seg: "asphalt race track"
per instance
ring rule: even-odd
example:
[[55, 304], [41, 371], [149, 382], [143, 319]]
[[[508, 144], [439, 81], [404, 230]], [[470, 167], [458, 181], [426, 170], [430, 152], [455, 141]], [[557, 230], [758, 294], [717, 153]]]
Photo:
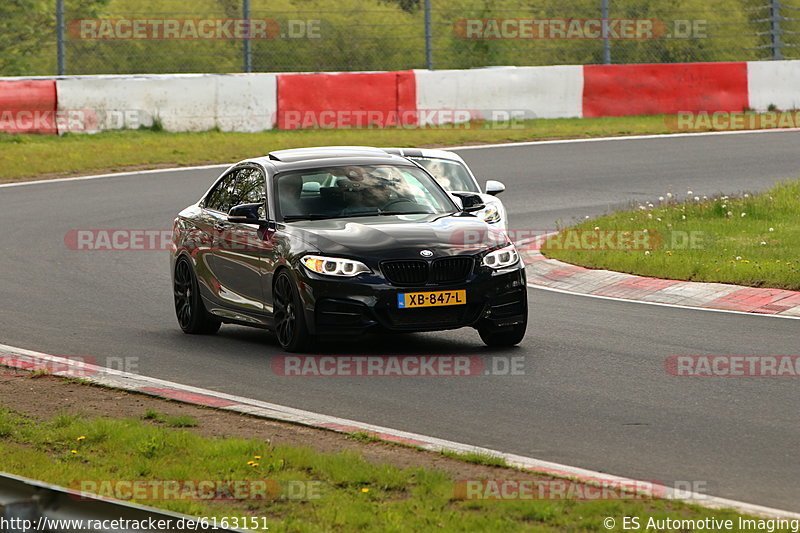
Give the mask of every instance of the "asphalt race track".
[[[178, 210], [200, 197], [220, 171], [211, 169], [0, 188], [0, 210], [4, 232], [0, 233], [0, 343], [53, 354], [133, 358], [142, 374], [318, 412], [634, 478], [671, 482], [679, 480], [704, 482], [713, 495], [800, 512], [799, 407], [796, 379], [712, 379], [671, 377], [664, 371], [664, 360], [671, 355], [799, 355], [800, 323], [792, 320], [615, 302], [529, 289], [531, 321], [522, 347], [502, 352], [487, 350], [473, 330], [379, 338], [330, 346], [330, 354], [440, 354], [524, 357], [524, 375], [439, 378], [404, 378], [280, 377], [270, 371], [270, 359], [283, 353], [269, 332], [225, 325], [215, 338], [182, 335], [174, 317], [167, 252], [95, 252], [67, 250], [63, 237], [70, 229], [167, 229]], [[763, 189], [779, 179], [800, 176], [800, 133], [791, 132], [554, 144], [465, 150], [461, 153], [481, 178], [504, 180], [508, 190], [502, 198], [509, 209], [512, 228], [543, 230], [632, 201], [653, 200], [667, 192], [705, 194]]]

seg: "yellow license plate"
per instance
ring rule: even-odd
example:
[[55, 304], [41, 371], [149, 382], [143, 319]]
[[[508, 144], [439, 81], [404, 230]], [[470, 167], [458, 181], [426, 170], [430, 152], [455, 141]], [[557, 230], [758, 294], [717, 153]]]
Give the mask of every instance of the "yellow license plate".
[[466, 290], [454, 290], [450, 291], [434, 291], [430, 292], [398, 293], [397, 298], [398, 308], [403, 309], [424, 307], [443, 306], [462, 305], [466, 304]]

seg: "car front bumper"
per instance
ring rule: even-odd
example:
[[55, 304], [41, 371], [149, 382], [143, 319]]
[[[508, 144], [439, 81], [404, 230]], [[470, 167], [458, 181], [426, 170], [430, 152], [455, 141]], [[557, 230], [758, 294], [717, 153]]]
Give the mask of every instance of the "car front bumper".
[[[354, 279], [333, 279], [314, 274], [303, 269], [299, 285], [305, 311], [305, 317], [310, 333], [318, 335], [356, 335], [372, 331], [412, 332], [435, 331], [487, 324], [499, 328], [521, 323], [527, 319], [527, 299], [525, 269], [521, 267], [497, 272], [486, 271], [473, 275], [464, 283], [402, 287], [394, 285], [377, 275], [364, 276]], [[461, 305], [398, 309], [397, 300], [398, 293], [422, 292], [459, 289], [466, 290], [466, 305]]]

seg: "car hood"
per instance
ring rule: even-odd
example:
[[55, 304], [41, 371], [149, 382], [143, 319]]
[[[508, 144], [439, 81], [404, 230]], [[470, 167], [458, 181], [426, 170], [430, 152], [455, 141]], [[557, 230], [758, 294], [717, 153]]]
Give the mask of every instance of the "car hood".
[[285, 230], [303, 242], [305, 250], [313, 250], [332, 255], [390, 258], [399, 257], [409, 258], [420, 257], [420, 251], [424, 249], [432, 251], [435, 257], [470, 253], [504, 245], [508, 240], [504, 233], [498, 231], [474, 216], [412, 215], [393, 215], [389, 216], [347, 218], [311, 221], [300, 221], [285, 225]]

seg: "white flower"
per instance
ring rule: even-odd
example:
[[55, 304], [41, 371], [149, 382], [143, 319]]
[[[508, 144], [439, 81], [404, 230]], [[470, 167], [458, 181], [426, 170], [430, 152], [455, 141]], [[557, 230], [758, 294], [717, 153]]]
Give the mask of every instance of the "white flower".
[[645, 250], [644, 255], [650, 255], [650, 251], [646, 251]]
[[639, 206], [639, 210], [644, 210], [646, 209], [645, 206], [641, 205]]
[[661, 221], [663, 220], [659, 217], [657, 217], [656, 220], [660, 222]]
[[702, 197], [704, 201], [708, 200], [708, 197], [705, 195]]
[[599, 226], [595, 226], [594, 229], [596, 231], [600, 230]]
[[728, 206], [726, 204], [721, 204], [723, 205], [720, 207], [725, 208]]
[[763, 245], [767, 245], [767, 242], [763, 241], [762, 242], [761, 240], [760, 245], [765, 246]]
[[740, 260], [743, 258], [740, 256], [736, 256], [735, 260], [736, 258], [736, 260]]
[[652, 219], [653, 217], [652, 213], [648, 213], [648, 215], [647, 215], [649, 219]]
[[769, 230], [769, 232], [774, 232], [774, 228], [770, 227]]
[[654, 206], [654, 204], [650, 203], [647, 204], [648, 208], [653, 208]]
[[674, 195], [670, 192], [668, 192], [666, 196], [668, 197], [666, 198], [672, 198], [673, 196]]
[[689, 190], [687, 192], [688, 197], [689, 196], [693, 195], [693, 191]]
[[647, 229], [643, 229], [643, 233], [649, 233], [649, 230]]
[[743, 196], [745, 197], [743, 198], [748, 198], [751, 196], [747, 193], [746, 192]]
[[697, 196], [695, 196], [694, 198], [694, 202], [695, 200], [696, 202], [700, 200], [701, 199]]
[[743, 217], [747, 216], [746, 215], [745, 211], [744, 213], [743, 211], [740, 216]]
[[590, 217], [589, 215], [586, 215], [585, 218], [586, 219], [588, 220]]
[[659, 199], [658, 197], [659, 202], [663, 202], [664, 201], [664, 197], [663, 196], [659, 196]]
[[682, 220], [686, 220], [686, 216], [684, 215], [682, 215], [681, 218]]

